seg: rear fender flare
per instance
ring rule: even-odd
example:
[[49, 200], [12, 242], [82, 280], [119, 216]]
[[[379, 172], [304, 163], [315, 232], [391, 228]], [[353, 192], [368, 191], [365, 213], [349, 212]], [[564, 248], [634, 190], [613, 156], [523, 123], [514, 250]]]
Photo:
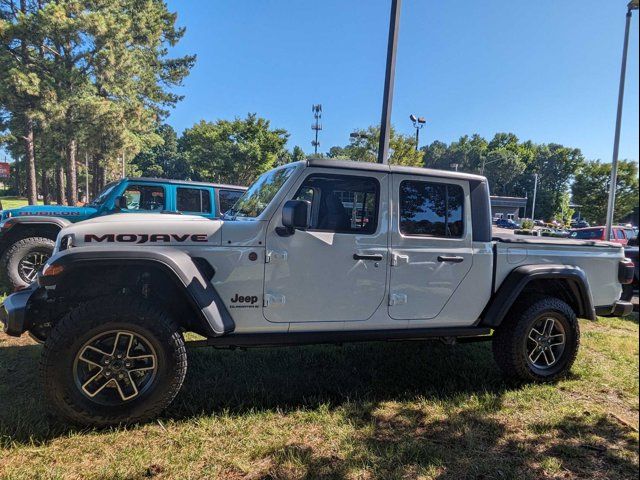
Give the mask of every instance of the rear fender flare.
[[[213, 285], [203, 274], [194, 262], [193, 258], [183, 251], [172, 248], [165, 248], [153, 250], [145, 250], [138, 247], [115, 247], [109, 250], [99, 247], [83, 247], [76, 249], [72, 248], [58, 253], [49, 260], [48, 265], [62, 267], [62, 278], [75, 269], [85, 267], [89, 264], [96, 267], [111, 265], [123, 266], [130, 265], [152, 265], [160, 268], [168, 274], [185, 293], [194, 308], [198, 313], [205, 331], [211, 336], [218, 336], [234, 332], [235, 324], [221, 298]], [[55, 276], [47, 277], [40, 275], [38, 281], [40, 285], [45, 287], [55, 285], [59, 279]]]
[[548, 279], [553, 280], [565, 280], [570, 288], [571, 295], [575, 297], [575, 302], [578, 307], [577, 316], [591, 320], [596, 320], [596, 315], [586, 274], [581, 268], [575, 266], [558, 264], [559, 265], [526, 265], [518, 267], [509, 273], [483, 312], [479, 325], [494, 328], [500, 325], [512, 307], [520, 297], [529, 282]]

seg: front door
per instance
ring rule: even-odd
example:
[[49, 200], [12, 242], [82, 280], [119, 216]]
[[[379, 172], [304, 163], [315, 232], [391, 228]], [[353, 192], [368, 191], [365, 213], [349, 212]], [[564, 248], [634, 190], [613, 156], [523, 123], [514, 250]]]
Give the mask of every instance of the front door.
[[297, 231], [291, 236], [280, 236], [275, 230], [281, 223], [281, 210], [274, 215], [270, 222], [267, 235], [267, 262], [265, 266], [264, 314], [266, 319], [273, 322], [337, 322], [366, 320], [376, 311], [384, 300], [386, 291], [388, 202], [386, 193], [388, 189], [388, 174], [376, 172], [337, 174], [335, 169], [309, 169], [292, 190], [286, 199], [303, 199], [311, 202], [312, 220], [308, 231]]
[[389, 314], [393, 319], [402, 320], [430, 319], [437, 317], [471, 268], [473, 259], [468, 181], [393, 174], [393, 190], [394, 208], [392, 221]]

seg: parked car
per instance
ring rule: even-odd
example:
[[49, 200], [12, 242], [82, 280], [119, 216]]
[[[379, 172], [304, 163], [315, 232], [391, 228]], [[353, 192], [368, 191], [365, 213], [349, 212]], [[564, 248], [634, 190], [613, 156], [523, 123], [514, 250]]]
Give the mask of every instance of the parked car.
[[625, 248], [625, 257], [634, 263], [634, 273], [633, 282], [623, 286], [623, 293], [621, 299], [628, 301], [630, 301], [640, 286], [640, 271], [639, 247], [638, 236], [629, 240], [628, 244]]
[[0, 318], [8, 335], [19, 336], [27, 332], [44, 344], [41, 364], [47, 408], [67, 421], [98, 426], [143, 421], [154, 417], [174, 399], [185, 377], [187, 366], [184, 332], [196, 332], [205, 338], [194, 344], [226, 348], [383, 340], [387, 341], [441, 339], [447, 342], [492, 340], [495, 360], [506, 375], [528, 381], [551, 381], [568, 373], [578, 353], [580, 328], [577, 317], [595, 320], [596, 314], [627, 315], [633, 305], [620, 300], [622, 285], [632, 281], [633, 267], [618, 244], [504, 236], [492, 240], [489, 188], [484, 176], [409, 167], [316, 159], [288, 164], [263, 174], [219, 221], [188, 215], [114, 215], [96, 218], [65, 227], [58, 236], [55, 252], [33, 285], [6, 298], [0, 310]]
[[501, 228], [512, 229], [516, 229], [520, 228], [520, 225], [514, 221], [510, 219], [498, 219], [496, 223], [496, 226]]
[[56, 237], [61, 228], [71, 223], [116, 213], [155, 213], [178, 212], [190, 213], [213, 219], [218, 217], [235, 203], [247, 188], [243, 187], [197, 182], [147, 178], [126, 178], [108, 184], [98, 196], [89, 204], [77, 207], [50, 205], [34, 205], [0, 211], [0, 273], [13, 289], [25, 287], [34, 280], [38, 272], [52, 253]]
[[[602, 226], [598, 227], [593, 227], [571, 230], [569, 237], [573, 239], [590, 240], [606, 240], [605, 232], [607, 227]], [[628, 241], [624, 227], [614, 226], [612, 229], [611, 242], [618, 243], [622, 245], [627, 245]]]

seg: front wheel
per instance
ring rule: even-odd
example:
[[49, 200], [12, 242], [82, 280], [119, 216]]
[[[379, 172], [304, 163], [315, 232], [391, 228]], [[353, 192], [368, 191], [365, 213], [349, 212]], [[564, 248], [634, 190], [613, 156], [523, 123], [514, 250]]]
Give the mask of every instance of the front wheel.
[[574, 311], [568, 304], [554, 297], [535, 297], [516, 305], [505, 320], [495, 332], [493, 342], [493, 351], [495, 360], [506, 375], [528, 381], [551, 381], [566, 375], [575, 361], [579, 347], [580, 337], [579, 325]]
[[80, 305], [66, 315], [55, 325], [46, 341], [41, 362], [41, 369], [46, 396], [53, 409], [66, 420], [74, 423], [101, 427], [145, 421], [156, 415], [170, 403], [178, 392], [185, 377], [187, 364], [185, 345], [177, 325], [164, 311], [141, 299], [121, 296], [117, 298], [102, 298]]

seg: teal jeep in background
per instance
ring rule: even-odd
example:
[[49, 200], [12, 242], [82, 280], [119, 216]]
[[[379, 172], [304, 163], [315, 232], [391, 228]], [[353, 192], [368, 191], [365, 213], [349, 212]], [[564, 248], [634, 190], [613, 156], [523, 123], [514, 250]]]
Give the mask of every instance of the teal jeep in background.
[[181, 213], [216, 218], [229, 209], [244, 192], [244, 187], [187, 181], [145, 178], [125, 178], [108, 184], [93, 201], [83, 206], [34, 205], [0, 211], [0, 273], [8, 285], [14, 289], [22, 288], [30, 284], [53, 251], [56, 237], [60, 229], [72, 222], [77, 222], [91, 218], [117, 213]]

